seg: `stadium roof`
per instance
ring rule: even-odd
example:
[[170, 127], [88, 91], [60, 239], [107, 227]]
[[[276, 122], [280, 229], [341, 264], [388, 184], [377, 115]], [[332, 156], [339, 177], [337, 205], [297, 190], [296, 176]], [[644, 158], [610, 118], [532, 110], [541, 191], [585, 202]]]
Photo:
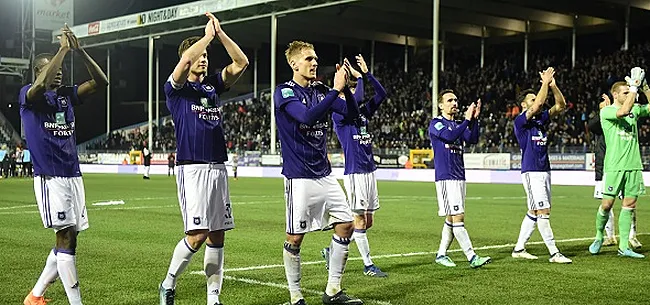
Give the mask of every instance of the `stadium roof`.
[[[432, 45], [432, 0], [310, 0], [306, 1], [284, 0], [205, 0], [74, 26], [74, 30], [86, 46], [98, 46], [127, 41], [135, 41], [142, 46], [148, 36], [161, 36], [162, 42], [177, 44], [181, 36], [187, 36], [187, 31], [201, 32], [205, 18], [200, 14], [205, 10], [213, 11], [227, 27], [227, 31], [242, 45], [255, 46], [270, 41], [270, 26], [269, 17], [275, 12], [279, 18], [278, 43], [298, 37], [323, 42], [338, 42], [350, 45], [359, 44], [369, 40], [403, 44], [407, 35], [410, 45]], [[474, 37], [492, 38], [514, 36], [528, 32], [533, 38], [535, 34], [571, 30], [575, 24], [578, 31], [591, 31], [622, 26], [625, 22], [628, 0], [599, 0], [577, 1], [547, 0], [542, 2], [535, 0], [441, 0], [440, 28], [442, 32]], [[630, 0], [632, 25], [637, 25], [650, 22], [650, 1]]]

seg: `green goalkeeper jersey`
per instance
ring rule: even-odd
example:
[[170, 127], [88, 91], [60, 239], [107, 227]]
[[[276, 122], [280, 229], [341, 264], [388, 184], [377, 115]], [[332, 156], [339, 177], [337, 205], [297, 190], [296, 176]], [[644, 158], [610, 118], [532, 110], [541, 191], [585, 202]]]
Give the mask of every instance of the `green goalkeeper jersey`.
[[604, 163], [604, 172], [643, 170], [639, 147], [637, 122], [640, 117], [648, 117], [650, 113], [647, 106], [642, 106], [635, 104], [631, 110], [630, 114], [621, 118], [617, 118], [616, 114], [620, 106], [612, 105], [603, 108], [600, 112], [601, 124], [606, 144], [606, 153]]

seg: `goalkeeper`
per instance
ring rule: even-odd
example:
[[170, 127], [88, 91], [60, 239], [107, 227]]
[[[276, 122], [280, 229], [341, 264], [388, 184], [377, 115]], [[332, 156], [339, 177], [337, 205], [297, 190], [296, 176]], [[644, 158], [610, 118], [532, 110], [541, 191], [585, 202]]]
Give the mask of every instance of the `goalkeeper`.
[[609, 213], [618, 194], [623, 194], [622, 207], [619, 217], [619, 231], [620, 237], [618, 255], [633, 258], [644, 258], [644, 255], [635, 252], [629, 248], [629, 238], [632, 219], [638, 196], [645, 193], [645, 189], [641, 172], [643, 168], [639, 149], [637, 120], [641, 117], [650, 116], [650, 109], [646, 106], [635, 105], [638, 89], [644, 81], [645, 72], [640, 67], [636, 67], [631, 70], [630, 76], [625, 78], [627, 82], [615, 82], [610, 90], [615, 102], [611, 105], [603, 108], [600, 112], [601, 124], [607, 149], [605, 154], [604, 167], [603, 199], [596, 217], [596, 238], [589, 248], [591, 254], [599, 253], [603, 243], [603, 230], [609, 217]]

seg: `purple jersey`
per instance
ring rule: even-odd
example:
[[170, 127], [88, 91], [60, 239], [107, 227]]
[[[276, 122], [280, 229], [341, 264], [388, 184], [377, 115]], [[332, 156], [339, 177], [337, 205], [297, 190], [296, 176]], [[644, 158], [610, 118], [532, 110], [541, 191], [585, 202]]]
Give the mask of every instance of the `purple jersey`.
[[335, 131], [343, 149], [345, 158], [345, 169], [344, 174], [369, 173], [376, 170], [376, 166], [374, 163], [372, 149], [372, 135], [368, 130], [368, 120], [365, 114], [360, 114], [355, 118], [344, 118], [341, 114], [334, 113], [332, 116], [335, 126]]
[[186, 81], [183, 85], [176, 84], [173, 80], [171, 74], [164, 86], [167, 106], [171, 113], [175, 127], [177, 146], [176, 162], [186, 162], [207, 163], [211, 162], [222, 163], [227, 160], [227, 154], [224, 134], [222, 126], [222, 106], [218, 95], [226, 90], [220, 71], [218, 73], [204, 78], [202, 83]]
[[464, 120], [461, 124], [440, 116], [431, 120], [429, 128], [429, 133], [434, 154], [435, 176], [435, 181], [446, 180], [465, 180], [465, 172], [463, 155], [465, 144], [477, 144], [479, 135], [479, 126], [478, 121], [474, 120], [470, 121]]
[[[374, 162], [372, 150], [372, 136], [368, 129], [369, 122], [368, 118], [372, 117], [386, 96], [386, 91], [376, 79], [371, 74], [367, 74], [369, 81], [375, 90], [376, 95], [359, 109], [359, 114], [354, 117], [344, 116], [338, 113], [333, 113], [332, 116], [335, 131], [343, 149], [345, 158], [345, 169], [344, 174], [370, 173], [376, 170], [376, 166]], [[363, 78], [358, 78], [357, 89], [354, 95], [356, 102], [362, 102], [364, 95]]]
[[550, 167], [547, 144], [547, 127], [550, 117], [549, 112], [546, 110], [528, 120], [526, 119], [526, 110], [515, 118], [514, 125], [515, 134], [521, 150], [522, 157], [521, 172], [540, 171], [550, 171]]
[[32, 84], [22, 87], [19, 97], [20, 112], [25, 130], [26, 141], [30, 148], [33, 163], [34, 175], [40, 175], [62, 177], [77, 177], [81, 176], [76, 146], [75, 121], [73, 106], [80, 104], [77, 92], [78, 86], [59, 87], [56, 91], [45, 91], [44, 100], [38, 101], [27, 100], [27, 93]]
[[338, 91], [330, 90], [319, 82], [315, 82], [304, 88], [292, 81], [281, 84], [275, 89], [274, 96], [277, 129], [280, 137], [283, 162], [282, 174], [287, 178], [318, 178], [328, 176], [331, 172], [331, 166], [327, 155], [326, 140], [328, 124], [328, 118], [326, 114], [329, 107], [325, 108], [314, 117], [306, 120], [310, 123], [301, 122], [294, 117], [287, 108], [290, 104], [299, 103], [313, 114], [313, 110], [327, 98], [329, 103], [338, 96]]

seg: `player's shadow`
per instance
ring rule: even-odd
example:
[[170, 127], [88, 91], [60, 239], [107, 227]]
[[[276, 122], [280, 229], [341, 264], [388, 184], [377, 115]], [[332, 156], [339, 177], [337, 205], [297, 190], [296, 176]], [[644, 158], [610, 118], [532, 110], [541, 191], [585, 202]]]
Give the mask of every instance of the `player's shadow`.
[[[379, 285], [372, 289], [365, 289], [362, 294], [357, 293], [356, 296], [363, 300], [365, 297], [369, 299], [374, 299], [378, 301], [390, 301], [390, 303], [396, 305], [403, 304], [407, 294], [413, 294], [414, 287], [420, 287], [421, 283], [418, 279], [404, 278], [398, 283], [391, 282], [389, 287], [387, 286]], [[366, 304], [373, 304], [373, 302], [366, 302]], [[381, 299], [377, 299], [377, 296], [381, 296]]]
[[[565, 256], [570, 257], [590, 257], [594, 256], [589, 251], [589, 244], [579, 244], [581, 245], [562, 246], [560, 249]], [[614, 245], [610, 246], [603, 246], [599, 254], [596, 255], [612, 255], [616, 256], [617, 254], [618, 245]], [[649, 252], [649, 249], [643, 247], [640, 249], [633, 250], [637, 253], [643, 254], [647, 256]]]

